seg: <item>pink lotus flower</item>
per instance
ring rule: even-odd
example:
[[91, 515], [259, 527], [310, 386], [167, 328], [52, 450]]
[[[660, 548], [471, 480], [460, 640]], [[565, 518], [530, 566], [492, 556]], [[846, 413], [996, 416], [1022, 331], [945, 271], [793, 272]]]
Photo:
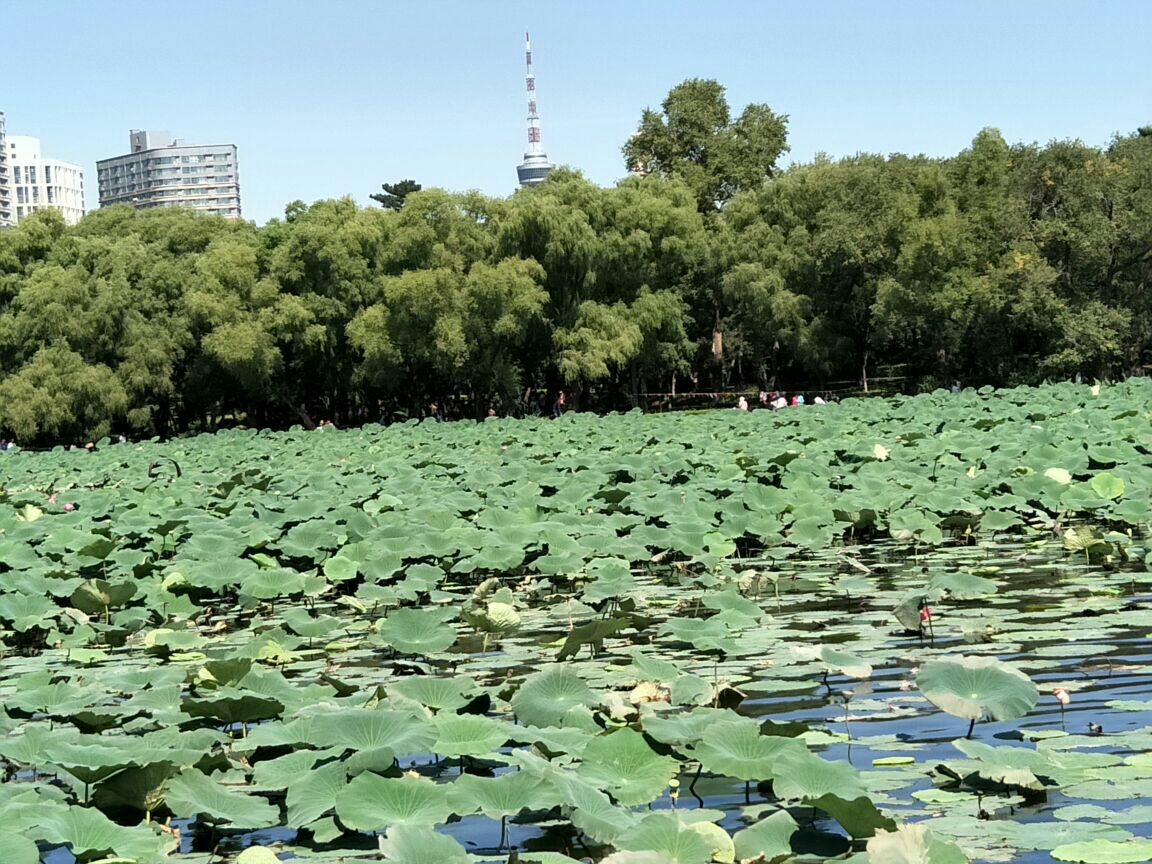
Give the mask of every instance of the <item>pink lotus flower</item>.
[[62, 509], [66, 512], [69, 512], [75, 509], [75, 504], [71, 502], [66, 502], [62, 505]]
[[1067, 706], [1070, 702], [1070, 693], [1064, 688], [1057, 688], [1053, 690], [1053, 695], [1062, 706]]
[[55, 504], [57, 499], [56, 493], [53, 493], [48, 496], [47, 502], [50, 504]]
[[933, 611], [931, 608], [926, 606], [920, 609], [919, 612], [920, 621], [925, 622], [929, 621], [932, 617]]

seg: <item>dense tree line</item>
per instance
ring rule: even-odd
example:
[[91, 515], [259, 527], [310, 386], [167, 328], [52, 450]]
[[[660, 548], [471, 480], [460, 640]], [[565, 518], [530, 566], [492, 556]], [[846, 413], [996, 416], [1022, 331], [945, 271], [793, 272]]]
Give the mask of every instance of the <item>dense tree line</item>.
[[647, 392], [742, 387], [824, 387], [841, 380], [866, 388], [879, 369], [898, 366], [909, 387], [926, 388], [952, 382], [1004, 384], [1070, 376], [1113, 376], [1140, 372], [1152, 346], [1152, 127], [1119, 137], [1102, 148], [1075, 141], [1011, 145], [989, 128], [954, 158], [865, 154], [780, 168], [788, 118], [753, 104], [734, 119], [716, 82], [689, 81], [674, 88], [659, 110], [647, 110], [623, 154], [632, 174], [612, 188], [599, 188], [571, 169], [556, 170], [544, 184], [501, 198], [424, 188], [412, 181], [384, 186], [380, 207], [358, 208], [351, 199], [289, 204], [283, 218], [261, 226], [180, 211], [102, 208], [71, 228], [47, 210], [0, 234], [0, 428], [24, 442], [66, 441], [111, 432], [164, 434], [209, 427], [226, 413], [255, 425], [376, 420], [419, 414], [433, 399], [466, 416], [533, 410], [537, 395], [567, 389], [573, 401], [594, 407], [627, 407]]

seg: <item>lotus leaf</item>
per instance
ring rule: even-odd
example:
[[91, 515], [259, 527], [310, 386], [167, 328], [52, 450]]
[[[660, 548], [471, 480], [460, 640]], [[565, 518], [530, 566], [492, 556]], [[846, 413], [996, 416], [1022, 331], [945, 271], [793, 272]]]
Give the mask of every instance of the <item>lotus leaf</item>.
[[432, 749], [438, 754], [450, 757], [470, 756], [474, 757], [489, 756], [515, 736], [514, 728], [503, 721], [494, 720], [483, 716], [440, 714], [433, 721], [438, 734]]
[[736, 832], [733, 836], [736, 857], [741, 860], [755, 859], [759, 856], [763, 856], [763, 861], [771, 863], [792, 855], [790, 839], [799, 826], [787, 810], [778, 810], [750, 827]]
[[299, 718], [307, 724], [296, 737], [313, 746], [326, 747], [341, 747], [357, 750], [389, 749], [395, 757], [429, 751], [436, 740], [436, 731], [429, 720], [409, 712], [378, 709], [349, 708], [335, 710], [321, 709]]
[[40, 853], [35, 843], [22, 835], [0, 831], [0, 853], [7, 864], [40, 864]]
[[796, 739], [761, 735], [759, 725], [753, 720], [744, 718], [711, 722], [691, 752], [708, 771], [744, 780], [766, 780], [776, 778], [779, 761], [788, 753], [807, 755], [807, 748]]
[[581, 755], [582, 761], [577, 773], [601, 789], [610, 793], [613, 799], [626, 806], [646, 804], [658, 797], [678, 771], [677, 762], [670, 757], [659, 755], [652, 750], [640, 733], [626, 728], [591, 739]]
[[429, 655], [446, 651], [456, 640], [455, 628], [445, 623], [457, 612], [453, 609], [420, 610], [405, 608], [392, 613], [379, 627], [379, 636], [384, 643], [403, 653]]
[[544, 809], [551, 801], [543, 793], [544, 780], [526, 777], [514, 771], [494, 778], [485, 778], [472, 775], [464, 775], [457, 779], [449, 789], [448, 800], [455, 813], [463, 815], [479, 811], [489, 818], [496, 820], [515, 815], [527, 808]]
[[922, 666], [917, 677], [917, 685], [928, 700], [949, 714], [975, 721], [986, 715], [998, 720], [1011, 720], [1025, 715], [1035, 706], [1038, 696], [1035, 685], [1024, 673], [994, 658], [977, 656], [967, 656], [951, 659], [929, 661]]
[[279, 810], [264, 800], [247, 794], [235, 788], [227, 788], [198, 770], [187, 769], [169, 781], [165, 797], [168, 807], [179, 816], [199, 816], [212, 824], [227, 823], [237, 828], [255, 829], [279, 824]]
[[635, 826], [617, 838], [614, 845], [623, 851], [654, 852], [660, 854], [667, 864], [705, 864], [712, 859], [714, 848], [712, 840], [700, 832], [693, 830], [693, 825], [685, 824], [676, 814], [654, 813], [645, 817]]
[[512, 698], [512, 707], [518, 718], [526, 724], [536, 726], [565, 726], [574, 708], [594, 705], [598, 700], [582, 678], [566, 666], [552, 666], [541, 671], [532, 673], [526, 677]]
[[341, 822], [354, 830], [377, 831], [401, 825], [431, 826], [446, 821], [452, 810], [448, 802], [448, 788], [423, 777], [404, 776], [394, 779], [386, 778], [370, 773], [363, 773], [353, 779], [336, 796], [336, 813]]
[[867, 844], [868, 861], [872, 864], [967, 864], [968, 859], [958, 847], [938, 837], [925, 824], [902, 825], [896, 831], [879, 831]]
[[334, 808], [338, 797], [346, 784], [347, 776], [347, 767], [339, 762], [331, 762], [320, 766], [301, 771], [297, 777], [287, 784], [287, 818], [289, 824], [299, 826], [307, 825]]
[[1129, 864], [1129, 862], [1145, 862], [1152, 859], [1152, 840], [1137, 838], [1123, 841], [1116, 841], [1099, 839], [1070, 843], [1058, 846], [1051, 851], [1052, 857], [1058, 861], [1077, 862], [1081, 864]]
[[379, 851], [386, 860], [400, 864], [469, 864], [470, 859], [465, 849], [455, 839], [439, 833], [428, 827], [401, 823], [388, 828], [387, 835], [379, 838]]
[[281, 859], [270, 849], [260, 846], [249, 846], [238, 855], [235, 860], [235, 864], [281, 864]]

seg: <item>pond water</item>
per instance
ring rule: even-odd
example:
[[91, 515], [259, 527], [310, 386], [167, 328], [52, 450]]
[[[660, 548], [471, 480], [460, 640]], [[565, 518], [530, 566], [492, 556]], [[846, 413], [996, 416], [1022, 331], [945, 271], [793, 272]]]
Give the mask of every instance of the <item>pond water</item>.
[[[602, 652], [570, 660], [589, 681], [621, 689], [632, 683], [631, 663], [638, 644], [646, 654], [678, 663], [685, 673], [735, 687], [745, 695], [735, 713], [778, 724], [796, 724], [825, 759], [846, 761], [861, 771], [872, 800], [886, 813], [911, 821], [925, 820], [938, 834], [955, 840], [976, 861], [1048, 862], [1051, 848], [1082, 838], [1152, 837], [1152, 761], [1139, 758], [1152, 744], [1148, 629], [1152, 628], [1149, 581], [1138, 545], [1125, 550], [1134, 560], [1089, 564], [1051, 537], [1024, 542], [1014, 539], [919, 550], [893, 543], [844, 548], [798, 560], [751, 566], [743, 578], [772, 574], [754, 597], [765, 618], [737, 634], [736, 656], [703, 651], [659, 633], [660, 617], [693, 615], [702, 589], [697, 579], [656, 568], [636, 572], [639, 591], [665, 608], [643, 632], [606, 639]], [[959, 654], [996, 656], [1027, 672], [1039, 689], [1039, 700], [1025, 717], [1008, 721], [983, 720], [975, 725], [971, 741], [1032, 752], [1113, 754], [1118, 766], [1081, 770], [1074, 782], [1052, 783], [1041, 793], [990, 783], [985, 791], [947, 787], [937, 765], [966, 776], [981, 766], [954, 746], [967, 732], [967, 721], [938, 710], [916, 689], [916, 668], [934, 657]], [[689, 814], [699, 807], [722, 812], [718, 824], [733, 833], [778, 804], [767, 787], [701, 772], [687, 761], [675, 800], [666, 792], [649, 806]], [[551, 610], [525, 611], [522, 631], [458, 660], [457, 671], [484, 685], [538, 666], [532, 659], [552, 656], [565, 629]], [[507, 828], [507, 842], [520, 848], [523, 861], [542, 849], [578, 858], [601, 853], [554, 810], [516, 817]], [[909, 594], [955, 573], [978, 574], [995, 588], [965, 599], [933, 592], [931, 631], [907, 631], [893, 616], [893, 608]], [[812, 807], [791, 807], [802, 829], [792, 837], [792, 849], [803, 860], [826, 860], [862, 848], [835, 821]], [[495, 861], [508, 858], [499, 821], [474, 814], [441, 827], [473, 853]], [[868, 676], [827, 675], [796, 648], [832, 643], [871, 664]], [[274, 842], [287, 859], [317, 847], [306, 836], [282, 829], [228, 837], [224, 848]], [[425, 775], [445, 783], [460, 775], [459, 763], [424, 754], [403, 761]], [[466, 771], [495, 777], [513, 770], [496, 760], [470, 759]], [[389, 664], [367, 656], [343, 669], [365, 674], [390, 674]], [[1070, 695], [1066, 707], [1052, 694], [1060, 687]], [[372, 854], [358, 842], [344, 854]], [[195, 832], [185, 836], [184, 851], [194, 849]], [[669, 712], [693, 710], [687, 705], [658, 707]]]
[[[962, 852], [974, 862], [1152, 860], [1152, 710], [1147, 643], [1152, 624], [1145, 542], [1152, 474], [1148, 381], [1110, 387], [1059, 387], [855, 401], [810, 411], [614, 417], [350, 430], [330, 434], [242, 432], [78, 454], [11, 454], [0, 514], [0, 758], [0, 819], [26, 862], [118, 855], [139, 862], [205, 864], [258, 845], [288, 860], [376, 859], [378, 838], [395, 864], [507, 861], [509, 844], [544, 864], [639, 852], [692, 864], [734, 856], [884, 862], [885, 843]], [[170, 819], [180, 839], [155, 828]]]

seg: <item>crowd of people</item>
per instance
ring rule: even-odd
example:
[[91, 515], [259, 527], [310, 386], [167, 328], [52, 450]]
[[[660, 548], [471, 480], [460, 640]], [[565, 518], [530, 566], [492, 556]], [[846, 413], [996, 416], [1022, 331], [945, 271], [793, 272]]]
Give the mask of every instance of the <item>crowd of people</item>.
[[[794, 393], [790, 399], [783, 391], [769, 391], [761, 390], [758, 395], [759, 407], [772, 410], [779, 410], [789, 407], [796, 407], [808, 404], [805, 394], [801, 392]], [[835, 400], [835, 397], [827, 393], [816, 395], [812, 400], [813, 405], [822, 405]], [[741, 394], [734, 407], [738, 410], [750, 411], [751, 407], [746, 397]]]

